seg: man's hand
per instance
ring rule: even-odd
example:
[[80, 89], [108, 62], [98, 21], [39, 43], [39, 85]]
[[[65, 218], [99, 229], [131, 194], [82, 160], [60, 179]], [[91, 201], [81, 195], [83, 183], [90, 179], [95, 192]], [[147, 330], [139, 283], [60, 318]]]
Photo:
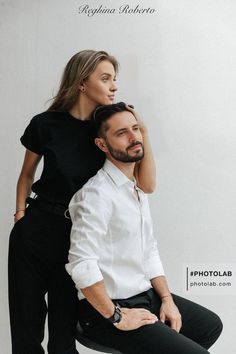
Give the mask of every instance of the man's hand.
[[133, 330], [145, 325], [153, 324], [158, 321], [158, 318], [148, 310], [141, 308], [134, 308], [130, 309], [126, 308], [121, 308], [122, 316], [122, 318], [120, 322], [114, 324], [116, 328], [125, 331]]
[[179, 311], [173, 300], [171, 296], [163, 298], [162, 303], [160, 310], [160, 322], [161, 320], [164, 324], [166, 322], [164, 321], [169, 321], [172, 329], [177, 330], [175, 331], [179, 332], [182, 326], [181, 316]]

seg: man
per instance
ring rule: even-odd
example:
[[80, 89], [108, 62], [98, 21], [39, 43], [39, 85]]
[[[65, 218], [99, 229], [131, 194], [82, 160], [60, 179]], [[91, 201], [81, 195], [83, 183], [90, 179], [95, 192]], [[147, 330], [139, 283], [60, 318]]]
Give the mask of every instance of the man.
[[133, 113], [122, 103], [99, 107], [94, 114], [97, 136], [95, 143], [106, 155], [107, 159], [102, 169], [79, 191], [72, 198], [69, 208], [73, 224], [71, 235], [71, 245], [67, 270], [72, 277], [78, 290], [79, 300], [80, 323], [89, 337], [98, 343], [118, 349], [123, 353], [132, 354], [206, 354], [209, 347], [216, 341], [222, 330], [222, 323], [216, 314], [196, 304], [170, 293], [167, 284], [153, 232], [147, 197], [137, 186], [134, 178], [135, 164], [144, 157], [141, 131]]

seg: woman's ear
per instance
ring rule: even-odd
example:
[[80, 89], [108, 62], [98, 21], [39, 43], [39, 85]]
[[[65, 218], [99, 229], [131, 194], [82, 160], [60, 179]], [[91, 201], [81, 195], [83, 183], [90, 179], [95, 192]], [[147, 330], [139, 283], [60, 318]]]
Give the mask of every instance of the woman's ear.
[[105, 140], [102, 138], [95, 138], [95, 143], [99, 148], [100, 149], [104, 152], [106, 152], [104, 153], [108, 152], [107, 146]]
[[82, 84], [79, 86], [79, 91], [81, 92], [85, 92], [85, 86], [86, 85]]

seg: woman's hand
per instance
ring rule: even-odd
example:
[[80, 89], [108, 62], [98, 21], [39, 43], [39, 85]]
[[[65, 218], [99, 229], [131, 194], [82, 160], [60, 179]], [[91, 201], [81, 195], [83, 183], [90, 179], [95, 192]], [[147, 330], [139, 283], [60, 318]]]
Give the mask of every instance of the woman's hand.
[[134, 116], [136, 119], [139, 125], [140, 130], [143, 137], [148, 134], [148, 132], [147, 128], [144, 123], [141, 119], [137, 112], [131, 107], [128, 105], [126, 105], [126, 109], [130, 111]]
[[25, 212], [24, 210], [20, 210], [18, 211], [14, 214], [14, 223], [15, 223], [21, 219], [23, 216], [24, 218]]

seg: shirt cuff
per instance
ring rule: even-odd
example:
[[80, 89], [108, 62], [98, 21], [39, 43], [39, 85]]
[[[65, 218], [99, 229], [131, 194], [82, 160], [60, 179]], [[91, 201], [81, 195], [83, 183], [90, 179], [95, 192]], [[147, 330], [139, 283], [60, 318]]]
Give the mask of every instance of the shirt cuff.
[[103, 277], [101, 272], [97, 264], [97, 262], [93, 261], [85, 261], [78, 264], [76, 266], [71, 263], [66, 264], [66, 269], [69, 274], [70, 274], [78, 289], [82, 289], [90, 286], [98, 282], [103, 280]]
[[158, 276], [165, 276], [165, 274], [163, 266], [161, 261], [159, 260], [161, 259], [153, 258], [151, 259], [149, 259], [146, 263], [147, 275], [150, 280]]

